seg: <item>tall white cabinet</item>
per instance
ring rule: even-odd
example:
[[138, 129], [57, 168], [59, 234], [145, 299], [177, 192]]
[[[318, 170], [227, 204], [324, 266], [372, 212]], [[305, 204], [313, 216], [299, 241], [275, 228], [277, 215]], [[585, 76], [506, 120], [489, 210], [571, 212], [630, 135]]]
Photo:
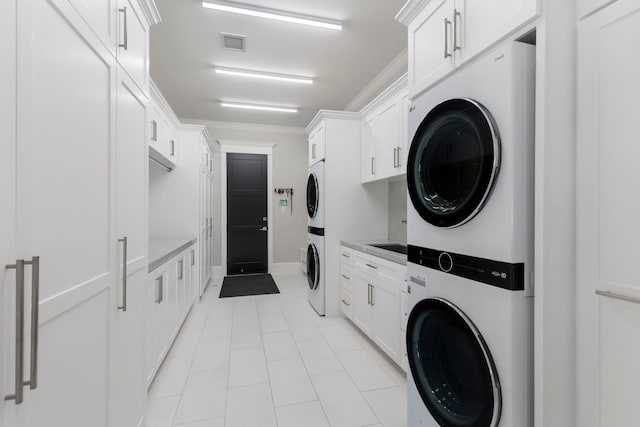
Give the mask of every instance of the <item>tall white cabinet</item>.
[[[640, 38], [640, 2], [633, 0], [619, 0], [578, 23], [578, 101], [577, 170], [577, 353], [578, 425], [588, 427], [629, 426], [638, 424], [637, 399], [640, 394], [640, 342], [637, 338], [640, 327], [640, 283], [637, 268], [640, 253], [636, 240], [640, 234], [640, 194], [639, 190], [640, 129], [634, 125], [640, 112], [640, 54], [636, 44]], [[597, 2], [582, 0], [580, 6], [586, 8]]]
[[[13, 29], [5, 43], [15, 45], [17, 50], [4, 57], [7, 77], [14, 84], [13, 115], [17, 133], [10, 132], [7, 152], [16, 170], [2, 183], [3, 193], [16, 194], [8, 205], [13, 214], [1, 223], [16, 232], [8, 243], [2, 237], [2, 261], [11, 267], [2, 270], [2, 397], [13, 394], [13, 400], [0, 400], [1, 423], [8, 427], [65, 426], [107, 426], [142, 425], [145, 408], [143, 381], [130, 373], [142, 362], [142, 346], [137, 344], [141, 331], [139, 323], [142, 312], [138, 295], [146, 262], [146, 222], [145, 201], [147, 88], [140, 84], [133, 62], [120, 65], [118, 49], [125, 23], [116, 19], [118, 5], [112, 1], [90, 9], [79, 2], [60, 0], [3, 1], [2, 28]], [[24, 304], [19, 304], [21, 260], [36, 261], [24, 267]], [[142, 14], [144, 31], [154, 20], [151, 15]], [[127, 286], [127, 311], [123, 311], [125, 277]], [[122, 395], [116, 395], [117, 381], [122, 380]], [[39, 289], [35, 304], [31, 304], [34, 289]], [[128, 242], [126, 262], [124, 255], [124, 235]], [[18, 327], [23, 312], [24, 330]], [[30, 385], [15, 384], [21, 378]], [[135, 44], [149, 41], [129, 39]], [[3, 98], [3, 109], [10, 106]]]

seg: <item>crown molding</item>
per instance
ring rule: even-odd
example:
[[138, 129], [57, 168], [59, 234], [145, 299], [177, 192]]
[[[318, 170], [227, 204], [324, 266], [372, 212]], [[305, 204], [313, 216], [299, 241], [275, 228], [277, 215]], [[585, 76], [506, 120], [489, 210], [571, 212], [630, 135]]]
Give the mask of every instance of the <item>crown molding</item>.
[[396, 15], [395, 19], [406, 26], [420, 13], [429, 2], [431, 0], [409, 0]]
[[319, 110], [315, 117], [313, 119], [307, 126], [305, 129], [305, 133], [309, 133], [319, 122], [325, 119], [352, 120], [361, 120], [361, 115], [357, 112], [339, 111], [331, 110]]
[[161, 22], [162, 20], [154, 0], [139, 0], [139, 3], [148, 22], [150, 26], [155, 25]]
[[344, 109], [348, 111], [359, 111], [363, 108], [382, 91], [386, 89], [391, 84], [408, 71], [408, 51], [406, 47], [402, 52], [373, 79]]
[[187, 124], [205, 126], [211, 129], [219, 129], [245, 131], [269, 133], [290, 134], [294, 134], [305, 135], [305, 128], [289, 126], [281, 126], [252, 123], [217, 121], [196, 119], [180, 118], [180, 123]]
[[401, 77], [386, 88], [383, 91], [359, 111], [361, 115], [365, 116], [372, 112], [386, 102], [402, 92], [408, 90], [408, 74], [406, 73], [401, 76]]

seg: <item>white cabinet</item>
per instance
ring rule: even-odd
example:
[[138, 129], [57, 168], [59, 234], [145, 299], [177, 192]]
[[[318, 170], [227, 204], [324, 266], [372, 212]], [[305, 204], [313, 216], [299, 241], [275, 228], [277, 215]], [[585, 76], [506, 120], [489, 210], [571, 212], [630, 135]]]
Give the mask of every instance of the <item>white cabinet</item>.
[[408, 27], [409, 73], [409, 96], [413, 97], [439, 80], [456, 67], [475, 56], [539, 15], [538, 0], [488, 0], [480, 2], [473, 2], [461, 0], [409, 0], [395, 18]]
[[353, 250], [343, 246], [340, 249], [340, 307], [342, 312], [348, 319], [353, 319], [353, 297], [354, 293], [353, 286], [354, 279], [353, 272]]
[[149, 133], [149, 153], [150, 157], [164, 166], [168, 169], [173, 169], [176, 165], [178, 157], [178, 146], [177, 133], [176, 129], [179, 125], [179, 121], [158, 89], [152, 81], [151, 84], [151, 111], [149, 121], [150, 126]]
[[405, 174], [405, 159], [408, 146], [407, 139], [406, 111], [408, 107], [405, 75], [388, 88], [362, 110], [363, 117], [361, 125], [361, 183], [399, 176]]
[[402, 307], [401, 289], [406, 289], [404, 278], [406, 274], [406, 267], [359, 251], [354, 251], [343, 246], [341, 250], [341, 256], [351, 250], [354, 260], [352, 270], [343, 262], [342, 271], [351, 271], [351, 279], [349, 285], [342, 284], [342, 292], [346, 294], [346, 289], [351, 286], [353, 296], [351, 300], [352, 313], [351, 317], [347, 316], [391, 358], [402, 366], [404, 362], [404, 355], [402, 342], [404, 335], [402, 328]]
[[640, 234], [640, 196], [639, 189], [640, 129], [633, 124], [638, 118], [640, 93], [640, 57], [636, 44], [640, 37], [640, 3], [635, 0], [619, 0], [580, 22], [578, 26], [578, 96], [576, 176], [577, 190], [576, 208], [577, 258], [576, 278], [577, 340], [577, 425], [588, 427], [628, 426], [637, 424], [637, 397], [640, 393], [640, 372], [638, 365], [640, 346], [637, 336], [640, 325], [640, 284], [637, 271], [639, 254], [637, 238]]
[[326, 154], [326, 132], [324, 124], [320, 123], [316, 128], [309, 132], [309, 166], [319, 161], [324, 159]]

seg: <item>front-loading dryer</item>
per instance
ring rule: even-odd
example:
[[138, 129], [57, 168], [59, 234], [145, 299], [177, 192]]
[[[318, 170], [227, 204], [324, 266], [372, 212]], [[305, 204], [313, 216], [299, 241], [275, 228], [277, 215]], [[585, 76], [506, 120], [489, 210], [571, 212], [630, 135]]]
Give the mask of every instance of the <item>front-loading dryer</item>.
[[325, 314], [325, 254], [324, 229], [309, 226], [308, 231], [307, 264], [307, 279], [309, 287], [308, 296], [308, 301], [317, 313], [323, 317]]
[[309, 219], [308, 223], [310, 227], [321, 228], [325, 228], [325, 208], [324, 204], [325, 198], [325, 161], [322, 160], [310, 166], [307, 183], [306, 198], [307, 211]]
[[489, 52], [414, 99], [408, 117], [408, 131], [412, 138], [407, 164], [407, 184], [410, 200], [407, 211], [409, 244], [508, 262], [522, 262], [532, 232], [533, 196], [534, 97], [535, 47], [520, 42], [508, 42]]

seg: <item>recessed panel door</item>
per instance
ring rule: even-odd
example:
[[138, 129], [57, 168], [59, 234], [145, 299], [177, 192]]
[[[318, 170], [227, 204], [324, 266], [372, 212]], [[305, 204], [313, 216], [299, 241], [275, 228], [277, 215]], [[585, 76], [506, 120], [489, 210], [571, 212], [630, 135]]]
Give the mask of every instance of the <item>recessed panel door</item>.
[[227, 153], [227, 225], [228, 229], [227, 256], [227, 274], [232, 275], [236, 274], [267, 273], [268, 266], [267, 229], [267, 156], [256, 154]]

